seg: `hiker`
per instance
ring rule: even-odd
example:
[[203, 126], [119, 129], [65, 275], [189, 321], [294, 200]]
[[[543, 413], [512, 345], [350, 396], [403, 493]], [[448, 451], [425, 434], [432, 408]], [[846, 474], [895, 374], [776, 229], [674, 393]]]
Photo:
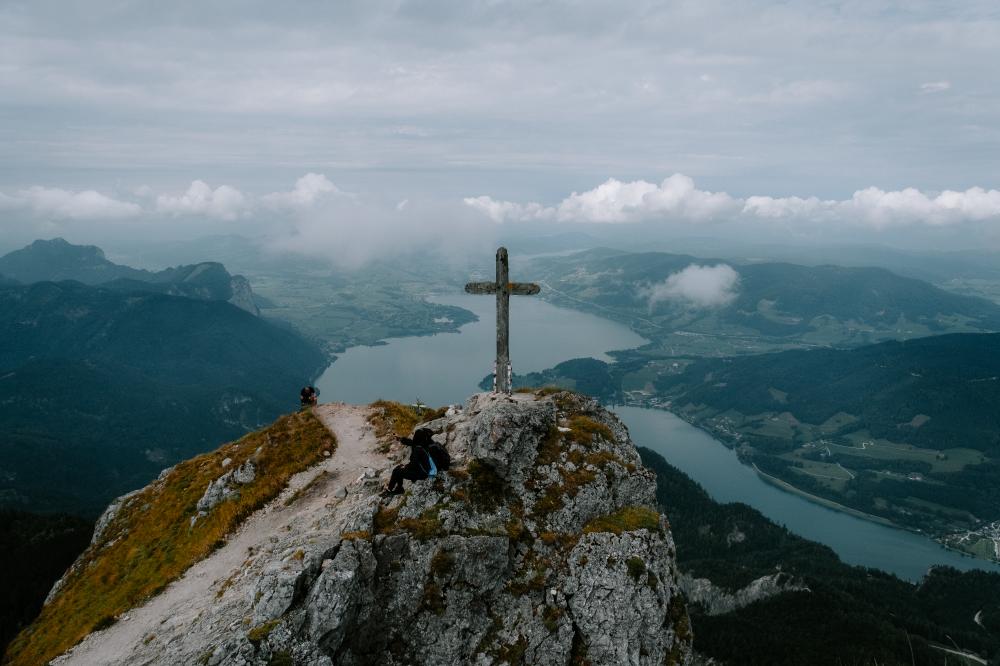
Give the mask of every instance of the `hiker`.
[[301, 389], [300, 394], [300, 399], [301, 407], [305, 408], [316, 405], [319, 393], [319, 392], [314, 386], [306, 386]]
[[432, 440], [433, 432], [427, 428], [420, 428], [414, 434], [413, 438], [403, 437], [399, 438], [400, 443], [410, 447], [410, 458], [407, 464], [398, 466], [393, 469], [389, 482], [383, 492], [384, 496], [403, 494], [403, 480], [417, 481], [436, 476], [438, 469], [447, 469], [450, 459], [442, 465], [438, 465], [449, 456], [440, 445]]

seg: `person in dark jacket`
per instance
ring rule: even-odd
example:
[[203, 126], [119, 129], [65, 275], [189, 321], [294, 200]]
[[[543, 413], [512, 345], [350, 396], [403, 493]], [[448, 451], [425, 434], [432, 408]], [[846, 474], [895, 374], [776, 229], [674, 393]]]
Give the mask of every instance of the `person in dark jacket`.
[[301, 389], [300, 394], [300, 402], [302, 409], [316, 405], [319, 393], [319, 392], [314, 386], [306, 386]]
[[402, 437], [398, 440], [406, 446], [410, 446], [410, 457], [407, 464], [398, 466], [393, 469], [388, 485], [382, 493], [387, 496], [403, 494], [403, 480], [418, 481], [428, 478], [431, 467], [431, 460], [428, 451], [428, 447], [432, 442], [432, 430], [422, 427], [415, 432], [413, 438]]

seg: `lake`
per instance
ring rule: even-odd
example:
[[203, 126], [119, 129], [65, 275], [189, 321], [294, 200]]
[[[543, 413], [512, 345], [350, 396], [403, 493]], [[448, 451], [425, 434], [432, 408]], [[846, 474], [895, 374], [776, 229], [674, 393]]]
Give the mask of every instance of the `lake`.
[[[462, 403], [473, 393], [479, 391], [478, 384], [485, 376], [492, 374], [496, 348], [495, 298], [456, 293], [445, 297], [430, 297], [432, 301], [461, 307], [477, 314], [479, 321], [464, 325], [459, 332], [448, 332], [427, 336], [390, 339], [385, 345], [350, 348], [337, 359], [317, 381], [322, 400], [367, 403], [382, 398], [408, 403], [419, 401], [434, 406]], [[521, 374], [546, 369], [568, 359], [589, 356], [611, 362], [605, 351], [638, 347], [647, 341], [623, 325], [588, 314], [554, 306], [538, 298], [513, 296], [511, 300], [511, 323], [510, 346], [514, 373]]]
[[[745, 502], [798, 534], [832, 547], [845, 562], [883, 569], [910, 580], [918, 580], [932, 564], [946, 564], [963, 570], [977, 568], [1000, 572], [1000, 566], [949, 551], [925, 536], [863, 520], [825, 507], [779, 489], [761, 480], [752, 469], [740, 463], [734, 452], [702, 430], [665, 411], [620, 406], [614, 410], [629, 428], [634, 444], [655, 450], [701, 485], [719, 502]], [[477, 390], [481, 379], [491, 373], [495, 347], [495, 302], [492, 298], [459, 294], [430, 299], [468, 309], [480, 317], [457, 332], [389, 340], [386, 345], [351, 348], [341, 355], [316, 382], [323, 400], [366, 404], [380, 398], [412, 403], [418, 400], [433, 406], [460, 403]], [[633, 348], [646, 341], [623, 325], [585, 313], [557, 307], [537, 298], [511, 297], [511, 353], [516, 374], [539, 371], [569, 359], [589, 356], [609, 361], [606, 351]]]

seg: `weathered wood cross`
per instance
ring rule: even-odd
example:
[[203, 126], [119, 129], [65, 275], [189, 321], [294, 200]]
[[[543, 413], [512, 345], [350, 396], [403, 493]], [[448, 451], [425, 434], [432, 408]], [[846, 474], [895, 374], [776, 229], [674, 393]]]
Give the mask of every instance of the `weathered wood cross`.
[[496, 282], [473, 282], [465, 285], [465, 291], [470, 294], [487, 295], [496, 295], [497, 311], [496, 319], [497, 341], [494, 392], [511, 394], [512, 373], [509, 352], [509, 295], [533, 295], [540, 292], [540, 287], [533, 283], [513, 283], [509, 281], [509, 266], [507, 249], [501, 246], [496, 253]]

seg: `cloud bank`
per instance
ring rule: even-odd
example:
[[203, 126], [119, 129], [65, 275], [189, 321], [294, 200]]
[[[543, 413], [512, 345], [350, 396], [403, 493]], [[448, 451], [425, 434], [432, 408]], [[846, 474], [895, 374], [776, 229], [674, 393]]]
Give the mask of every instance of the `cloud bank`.
[[161, 195], [156, 197], [156, 211], [177, 215], [200, 215], [225, 220], [235, 220], [247, 211], [249, 202], [244, 194], [235, 188], [227, 185], [221, 185], [213, 190], [208, 184], [200, 180], [194, 180], [187, 191], [179, 196]]
[[120, 201], [93, 190], [75, 192], [62, 189], [34, 186], [9, 195], [0, 192], [0, 210], [19, 211], [40, 217], [76, 220], [119, 219], [133, 217], [142, 213], [142, 208], [136, 203]]
[[504, 223], [527, 223], [538, 227], [577, 224], [622, 225], [644, 223], [635, 233], [685, 234], [695, 227], [698, 234], [754, 242], [801, 240], [812, 242], [822, 237], [858, 242], [864, 238], [884, 242], [920, 236], [934, 247], [953, 239], [983, 239], [965, 242], [965, 247], [994, 244], [1000, 237], [1000, 190], [980, 187], [932, 192], [911, 188], [892, 191], [869, 186], [844, 199], [759, 194], [742, 197], [698, 187], [690, 176], [675, 173], [657, 184], [643, 180], [625, 181], [612, 178], [587, 191], [573, 192], [554, 205], [500, 200], [485, 196], [446, 199], [399, 195], [376, 184], [364, 192], [346, 191], [322, 173], [308, 172], [296, 179], [290, 188], [255, 193], [233, 184], [194, 180], [185, 188], [162, 191], [147, 185], [105, 190], [75, 190], [38, 185], [0, 193], [0, 221], [8, 244], [54, 234], [84, 240], [91, 233], [131, 234], [138, 239], [195, 237], [214, 233], [276, 238], [273, 246], [356, 266], [379, 256], [382, 247], [386, 257], [413, 248], [486, 246], [478, 241], [518, 231], [501, 229]]
[[692, 223], [737, 220], [747, 221], [786, 218], [815, 222], [838, 222], [864, 225], [875, 229], [918, 224], [934, 226], [954, 225], [969, 221], [1000, 220], [1000, 190], [975, 187], [962, 191], [946, 190], [939, 193], [926, 193], [912, 187], [892, 192], [873, 187], [857, 191], [847, 200], [824, 200], [814, 197], [778, 197], [755, 195], [744, 198], [734, 197], [725, 192], [714, 192], [698, 189], [691, 177], [675, 173], [658, 185], [641, 180], [624, 182], [611, 178], [593, 189], [580, 193], [574, 192], [556, 205], [499, 201], [488, 196], [466, 197], [464, 203], [497, 223], [537, 221], [588, 223], [629, 223], [660, 220]]
[[314, 205], [318, 200], [327, 195], [344, 194], [325, 175], [310, 172], [297, 180], [293, 189], [288, 192], [275, 192], [264, 196], [260, 199], [265, 205], [273, 209], [290, 208], [302, 209]]
[[350, 196], [338, 188], [323, 174], [308, 173], [297, 180], [291, 191], [276, 191], [258, 197], [245, 193], [233, 185], [223, 184], [214, 187], [200, 179], [193, 180], [186, 190], [179, 193], [157, 192], [148, 185], [137, 186], [127, 195], [110, 195], [91, 190], [76, 191], [42, 186], [34, 186], [9, 193], [0, 192], [0, 211], [13, 211], [51, 220], [82, 220], [91, 221], [116, 220], [144, 216], [191, 217], [230, 221], [250, 217], [261, 211], [301, 211], [317, 205], [330, 196]]
[[321, 258], [333, 266], [354, 269], [376, 260], [423, 253], [435, 261], [462, 255], [471, 248], [486, 251], [493, 242], [494, 229], [460, 201], [446, 203], [412, 199], [403, 204], [394, 198], [355, 194], [339, 188], [325, 174], [310, 172], [297, 179], [291, 189], [252, 194], [230, 184], [211, 184], [198, 178], [181, 191], [158, 191], [147, 185], [135, 187], [126, 193], [106, 194], [91, 190], [78, 191], [36, 186], [8, 193], [0, 192], [0, 225], [5, 243], [13, 247], [38, 237], [65, 236], [78, 242], [93, 242], [97, 237], [133, 238], [142, 242], [234, 233], [259, 239], [266, 249]]
[[79, 189], [94, 188], [111, 172], [126, 191], [146, 182], [161, 192], [194, 163], [213, 190], [239, 173], [259, 182], [297, 177], [322, 165], [352, 187], [373, 174], [399, 184], [398, 198], [528, 190], [507, 200], [548, 200], [574, 189], [582, 176], [598, 183], [610, 172], [713, 174], [754, 193], [770, 194], [769, 183], [828, 199], [876, 183], [887, 189], [1000, 177], [997, 165], [1000, 32], [995, 0], [905, 3], [895, 0], [814, 3], [701, 1], [692, 3], [498, 2], [363, 2], [305, 3], [292, 11], [278, 3], [208, 3], [191, 1], [110, 3], [39, 0], [0, 3], [2, 152], [7, 169], [0, 171], [0, 190], [73, 180]]

